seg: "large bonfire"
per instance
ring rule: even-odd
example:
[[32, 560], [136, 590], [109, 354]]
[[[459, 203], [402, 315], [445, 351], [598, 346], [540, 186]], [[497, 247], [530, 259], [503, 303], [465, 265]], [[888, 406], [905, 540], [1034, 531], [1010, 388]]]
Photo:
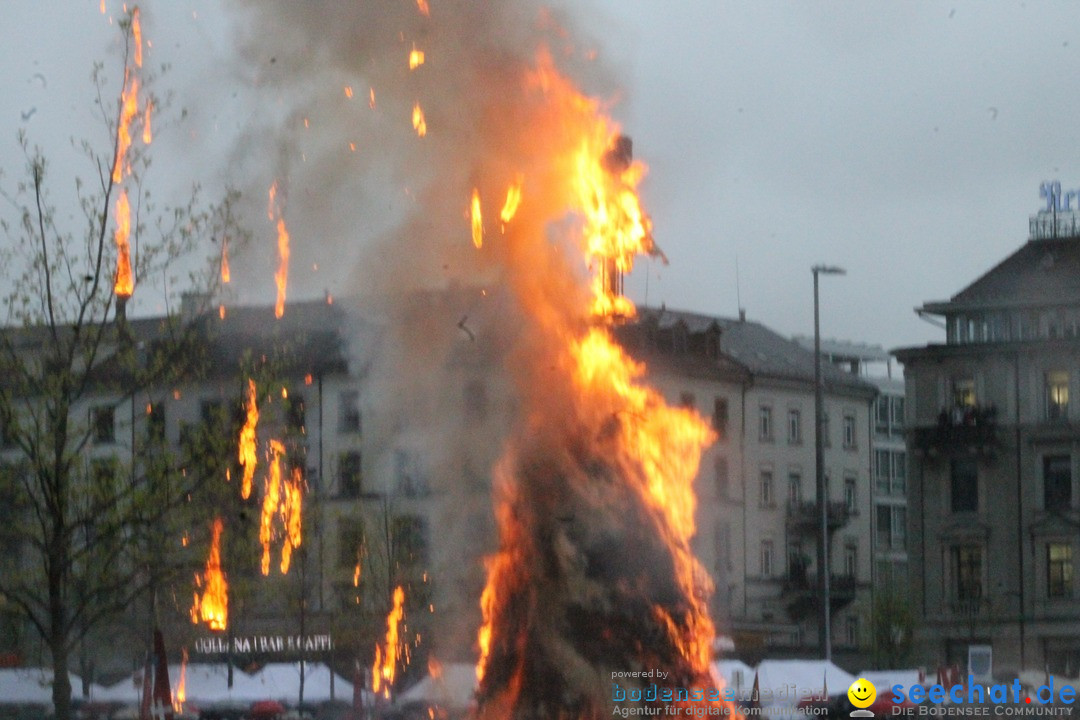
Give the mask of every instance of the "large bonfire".
[[[334, 91], [349, 154], [308, 128], [307, 107], [298, 107], [305, 163], [294, 169], [293, 187], [355, 177], [365, 161], [377, 177], [387, 156], [395, 153], [393, 178], [405, 178], [387, 205], [401, 214], [380, 255], [364, 264], [378, 267], [366, 288], [400, 293], [417, 277], [495, 283], [509, 289], [511, 307], [499, 307], [517, 414], [492, 477], [499, 546], [486, 559], [487, 580], [480, 601], [483, 621], [477, 635], [480, 719], [610, 717], [615, 672], [624, 688], [645, 686], [651, 681], [624, 674], [659, 670], [667, 687], [708, 688], [713, 626], [707, 607], [712, 584], [690, 549], [695, 529], [694, 477], [712, 432], [695, 412], [670, 406], [644, 382], [645, 370], [614, 342], [612, 328], [635, 314], [620, 282], [639, 256], [658, 253], [636, 190], [645, 170], [601, 102], [580, 91], [568, 73], [589, 65], [588, 54], [575, 50], [556, 14], [517, 0], [304, 4], [275, 1], [249, 4], [263, 24], [250, 26], [249, 53], [264, 62], [266, 37], [275, 37], [276, 65], [270, 73], [282, 89], [306, 88], [331, 57], [341, 83]], [[334, 216], [292, 207], [298, 235], [333, 235]], [[361, 184], [351, 192], [327, 185], [325, 195], [352, 206], [379, 190]], [[432, 339], [417, 342], [430, 357]]]

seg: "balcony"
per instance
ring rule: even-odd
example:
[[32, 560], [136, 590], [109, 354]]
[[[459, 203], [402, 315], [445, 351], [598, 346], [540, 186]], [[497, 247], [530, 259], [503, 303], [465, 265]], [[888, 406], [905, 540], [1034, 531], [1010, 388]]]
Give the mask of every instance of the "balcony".
[[[800, 567], [792, 567], [791, 572], [783, 587], [783, 597], [786, 602], [789, 615], [793, 621], [798, 621], [816, 616], [820, 611], [822, 595], [822, 588], [818, 582], [816, 573]], [[855, 599], [857, 588], [857, 581], [854, 576], [844, 575], [830, 575], [830, 600], [831, 612], [835, 613], [847, 606]]]
[[[790, 532], [813, 534], [820, 531], [822, 519], [821, 505], [817, 502], [812, 501], [797, 503], [789, 503], [787, 517], [787, 526]], [[850, 510], [843, 501], [832, 501], [827, 504], [827, 516], [828, 528], [830, 532], [846, 525], [850, 519]]]
[[979, 454], [993, 454], [1001, 444], [998, 436], [997, 411], [995, 406], [972, 406], [966, 408], [956, 407], [951, 410], [943, 409], [939, 414], [937, 424], [931, 427], [920, 427], [911, 431], [912, 448], [915, 453], [922, 456], [952, 455], [962, 452], [973, 452]]

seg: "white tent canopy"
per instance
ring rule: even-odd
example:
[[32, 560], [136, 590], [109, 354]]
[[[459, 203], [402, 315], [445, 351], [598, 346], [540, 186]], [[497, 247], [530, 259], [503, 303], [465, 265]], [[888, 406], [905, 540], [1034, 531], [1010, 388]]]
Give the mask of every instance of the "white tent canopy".
[[[191, 663], [184, 669], [185, 702], [196, 706], [211, 705], [228, 705], [245, 706], [261, 700], [277, 700], [287, 704], [296, 704], [299, 698], [300, 680], [300, 663], [275, 663], [266, 665], [257, 673], [250, 675], [238, 669], [233, 668], [233, 687], [228, 688], [228, 667], [223, 664]], [[333, 678], [333, 697], [331, 697], [331, 671], [326, 665], [319, 663], [304, 663], [304, 703], [317, 703], [335, 699], [351, 704], [354, 690], [352, 683], [335, 674]], [[133, 678], [105, 688], [96, 699], [135, 704], [139, 703], [140, 691]], [[181, 665], [169, 665], [169, 679], [174, 692], [180, 687]]]
[[469, 708], [473, 702], [474, 694], [478, 684], [475, 665], [467, 663], [445, 663], [437, 678], [430, 674], [397, 697], [395, 705], [400, 706], [418, 702], [442, 707], [453, 710], [461, 710]]
[[[19, 705], [39, 705], [52, 706], [53, 670], [46, 668], [12, 668], [10, 669], [0, 669], [0, 704]], [[76, 675], [69, 673], [69, 681], [72, 686], [72, 698], [81, 698], [82, 680]], [[91, 683], [90, 689], [91, 699], [96, 700], [105, 689]]]

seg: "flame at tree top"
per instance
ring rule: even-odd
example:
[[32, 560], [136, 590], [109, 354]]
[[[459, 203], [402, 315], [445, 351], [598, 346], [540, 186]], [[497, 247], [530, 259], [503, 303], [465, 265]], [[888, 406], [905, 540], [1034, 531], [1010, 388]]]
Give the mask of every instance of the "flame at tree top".
[[129, 239], [131, 227], [130, 206], [126, 189], [121, 189], [116, 205], [116, 214], [117, 226], [114, 236], [117, 252], [117, 267], [114, 285], [114, 292], [118, 297], [127, 298], [132, 295], [134, 286], [130, 257], [130, 248]]
[[277, 195], [277, 185], [275, 181], [270, 188], [268, 214], [271, 221], [276, 221], [277, 239], [277, 246], [279, 258], [279, 265], [274, 277], [277, 290], [277, 297], [275, 305], [275, 318], [281, 318], [284, 312], [287, 286], [290, 251], [290, 236], [283, 217], [281, 209], [276, 199]]

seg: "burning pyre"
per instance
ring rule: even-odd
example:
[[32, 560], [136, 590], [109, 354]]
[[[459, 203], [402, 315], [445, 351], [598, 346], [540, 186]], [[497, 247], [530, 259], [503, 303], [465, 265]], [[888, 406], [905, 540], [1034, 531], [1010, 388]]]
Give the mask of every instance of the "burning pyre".
[[[663, 669], [671, 686], [709, 688], [713, 625], [706, 607], [712, 584], [689, 547], [695, 531], [693, 479], [712, 432], [694, 411], [671, 407], [643, 381], [645, 370], [613, 340], [612, 328], [635, 313], [620, 280], [640, 255], [659, 255], [636, 189], [645, 172], [603, 104], [578, 90], [566, 73], [596, 55], [576, 53], [555, 13], [504, 0], [479, 3], [446, 0], [442, 3], [356, 4], [317, 3], [318, 11], [299, 12], [283, 1], [260, 13], [271, 33], [304, 33], [297, 47], [338, 42], [325, 27], [348, 27], [363, 35], [322, 50], [354, 74], [345, 82], [369, 84], [380, 92], [378, 111], [395, 122], [393, 132], [376, 123], [370, 145], [401, 153], [401, 172], [429, 185], [406, 193], [411, 205], [365, 290], [383, 289], [396, 298], [413, 279], [443, 272], [443, 279], [497, 284], [506, 290], [495, 321], [514, 389], [516, 417], [494, 472], [493, 489], [499, 548], [486, 559], [487, 578], [480, 605], [477, 717], [483, 720], [608, 718], [612, 713], [612, 673]], [[396, 620], [393, 610], [372, 678], [377, 692], [394, 679], [383, 672]], [[421, 40], [425, 61], [411, 70], [400, 59]], [[318, 70], [297, 55], [279, 68]], [[328, 176], [349, 176], [345, 171], [316, 166]], [[327, 86], [341, 93], [340, 77]], [[253, 58], [264, 49], [253, 41]], [[266, 38], [261, 27], [251, 37]]]

